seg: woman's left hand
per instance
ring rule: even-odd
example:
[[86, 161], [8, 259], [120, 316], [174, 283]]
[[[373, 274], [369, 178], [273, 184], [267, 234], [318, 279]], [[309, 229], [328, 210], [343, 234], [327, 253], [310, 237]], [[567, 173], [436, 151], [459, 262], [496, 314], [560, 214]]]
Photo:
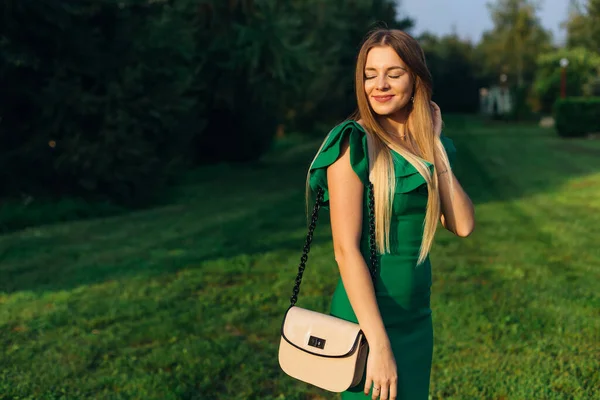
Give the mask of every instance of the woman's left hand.
[[441, 135], [442, 125], [442, 119], [441, 112], [440, 108], [435, 102], [431, 101], [432, 116], [434, 128], [434, 131], [435, 135], [439, 137]]

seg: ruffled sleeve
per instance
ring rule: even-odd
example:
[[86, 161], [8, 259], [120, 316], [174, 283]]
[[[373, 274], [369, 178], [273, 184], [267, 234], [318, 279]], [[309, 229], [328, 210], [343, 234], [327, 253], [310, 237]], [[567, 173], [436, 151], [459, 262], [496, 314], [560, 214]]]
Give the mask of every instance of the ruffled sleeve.
[[440, 139], [445, 149], [449, 159], [451, 167], [453, 168], [456, 160], [456, 155], [457, 151], [452, 140], [448, 137], [442, 134], [440, 137]]
[[327, 138], [324, 145], [316, 157], [310, 169], [309, 176], [309, 184], [314, 196], [317, 189], [320, 187], [324, 189], [324, 196], [325, 206], [328, 207], [329, 196], [326, 169], [340, 157], [341, 153], [342, 145], [347, 138], [349, 142], [350, 160], [352, 168], [364, 185], [368, 185], [369, 179], [369, 169], [366, 132], [354, 121], [346, 121], [332, 129]]

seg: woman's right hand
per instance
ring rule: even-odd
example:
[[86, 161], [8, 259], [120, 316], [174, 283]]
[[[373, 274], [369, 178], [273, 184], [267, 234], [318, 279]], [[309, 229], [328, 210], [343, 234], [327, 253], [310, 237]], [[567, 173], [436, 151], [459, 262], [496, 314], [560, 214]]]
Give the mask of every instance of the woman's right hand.
[[395, 400], [397, 396], [397, 368], [395, 359], [390, 344], [380, 346], [375, 346], [370, 349], [368, 354], [366, 380], [364, 392], [367, 397], [373, 385], [372, 400]]

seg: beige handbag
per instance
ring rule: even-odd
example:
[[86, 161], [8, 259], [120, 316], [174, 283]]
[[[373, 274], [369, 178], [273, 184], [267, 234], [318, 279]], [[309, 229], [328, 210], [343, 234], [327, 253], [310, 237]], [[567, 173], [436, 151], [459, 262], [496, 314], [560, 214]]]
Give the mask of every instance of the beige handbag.
[[[367, 360], [368, 344], [364, 335], [358, 324], [325, 314], [301, 308], [296, 305], [299, 290], [320, 208], [323, 203], [323, 190], [319, 188], [296, 280], [291, 299], [291, 304], [284, 317], [281, 330], [281, 337], [279, 349], [279, 363], [283, 371], [290, 376], [323, 389], [335, 392], [341, 392], [359, 384], [363, 376]], [[376, 273], [377, 260], [376, 256], [373, 187], [370, 183], [369, 188], [369, 218], [370, 270], [373, 281]]]

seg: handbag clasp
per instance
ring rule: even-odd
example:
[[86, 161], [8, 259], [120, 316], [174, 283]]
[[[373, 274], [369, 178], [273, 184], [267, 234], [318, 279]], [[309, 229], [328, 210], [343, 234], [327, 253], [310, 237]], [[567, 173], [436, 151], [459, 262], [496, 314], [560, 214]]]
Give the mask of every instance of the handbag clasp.
[[324, 349], [326, 341], [325, 339], [317, 338], [319, 337], [310, 336], [308, 343], [309, 346], [316, 347], [322, 349]]

